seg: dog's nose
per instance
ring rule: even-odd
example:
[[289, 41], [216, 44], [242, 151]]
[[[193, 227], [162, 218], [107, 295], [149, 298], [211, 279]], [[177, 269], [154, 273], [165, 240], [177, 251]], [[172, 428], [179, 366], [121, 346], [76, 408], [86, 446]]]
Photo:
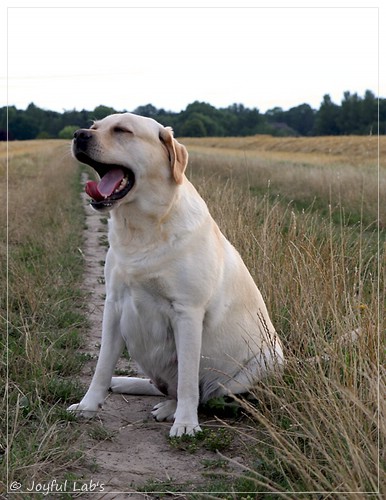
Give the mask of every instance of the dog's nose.
[[89, 140], [92, 136], [90, 130], [86, 129], [79, 129], [74, 132], [73, 136], [76, 142], [77, 141], [85, 141]]
[[79, 129], [73, 133], [73, 145], [75, 149], [73, 150], [78, 151], [87, 151], [88, 148], [93, 135], [91, 131], [87, 129]]

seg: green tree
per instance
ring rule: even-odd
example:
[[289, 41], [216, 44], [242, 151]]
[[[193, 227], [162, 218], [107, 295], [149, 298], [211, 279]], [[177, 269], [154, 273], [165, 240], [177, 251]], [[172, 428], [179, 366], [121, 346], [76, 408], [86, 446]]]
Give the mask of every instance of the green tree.
[[[362, 128], [362, 133], [369, 134], [377, 134], [378, 128], [378, 101], [374, 94], [369, 90], [367, 90], [361, 104], [361, 108]], [[382, 101], [380, 100], [380, 106]]]
[[269, 122], [274, 123], [285, 123], [284, 118], [285, 114], [284, 110], [280, 107], [275, 107], [266, 111], [265, 115]]
[[338, 123], [340, 133], [346, 135], [352, 134], [356, 134], [360, 133], [361, 125], [361, 121], [360, 117], [361, 111], [361, 101], [357, 93], [352, 94], [348, 91], [346, 91], [342, 100], [337, 121]]
[[303, 136], [310, 135], [315, 123], [315, 113], [311, 106], [305, 103], [298, 106], [291, 108], [286, 112], [284, 114], [284, 123], [285, 123], [299, 134]]
[[143, 105], [136, 108], [133, 112], [134, 113], [142, 116], [149, 117], [154, 119], [158, 117], [159, 111], [156, 107], [151, 104], [146, 104], [148, 105]]
[[386, 134], [386, 99], [379, 99], [379, 121], [375, 124], [375, 128], [373, 129], [373, 133], [377, 133], [378, 129], [378, 123], [379, 125], [379, 133], [382, 134]]
[[15, 115], [9, 118], [9, 132], [10, 138], [20, 140], [28, 140], [36, 138], [39, 132], [39, 128], [34, 119], [30, 116], [23, 112], [18, 110]]
[[315, 117], [315, 122], [314, 135], [339, 135], [340, 131], [338, 123], [339, 111], [339, 106], [338, 106], [332, 102], [330, 95], [326, 94], [323, 98], [320, 108]]
[[92, 120], [100, 120], [107, 116], [111, 114], [115, 114], [117, 111], [110, 107], [103, 105], [98, 105], [91, 114], [92, 116]]
[[[61, 116], [60, 128], [58, 128], [59, 131], [68, 125], [78, 124], [80, 126], [77, 128], [88, 128], [92, 124], [93, 118], [93, 113], [84, 109], [80, 111], [77, 111], [74, 109], [70, 110], [65, 110]], [[95, 119], [95, 114], [94, 117]]]
[[236, 123], [235, 125], [237, 130], [235, 135], [239, 136], [243, 136], [252, 135], [259, 133], [262, 128], [263, 123], [265, 122], [265, 118], [259, 112], [258, 108], [251, 108], [253, 109], [246, 108], [243, 104], [235, 103], [227, 108], [228, 111], [234, 115], [236, 119]]
[[[270, 134], [278, 136], [305, 135], [375, 134], [379, 131], [381, 135], [386, 133], [386, 99], [377, 97], [368, 89], [363, 98], [348, 91], [344, 93], [341, 105], [334, 104], [328, 94], [324, 96], [318, 111], [313, 110], [308, 104], [301, 104], [286, 111], [278, 107], [270, 109], [263, 116], [256, 107], [251, 109], [239, 103], [235, 103], [225, 108], [218, 109], [208, 103], [196, 101], [188, 105], [185, 110], [178, 113], [155, 108], [151, 103], [135, 108], [135, 113], [154, 118], [161, 123], [173, 127], [176, 136], [242, 136], [260, 134]], [[21, 140], [39, 138], [62, 137], [71, 138], [74, 128], [87, 128], [94, 121], [116, 112], [113, 108], [101, 105], [90, 111], [84, 109], [80, 111], [66, 110], [61, 113], [39, 108], [31, 102], [25, 110], [20, 110], [13, 106], [0, 108], [0, 140]]]
[[[185, 136], [184, 130], [186, 133], [186, 122], [190, 123], [189, 124], [188, 130], [193, 130], [192, 120], [197, 131], [196, 134], [201, 134], [195, 136], [223, 136], [225, 131], [222, 125], [222, 112], [211, 105], [204, 102], [195, 101], [187, 106], [187, 107], [180, 115], [178, 122], [179, 122], [178, 133]], [[200, 121], [202, 125], [198, 125]]]
[[58, 137], [61, 139], [72, 139], [73, 137], [74, 132], [80, 128], [76, 125], [67, 125], [59, 132]]
[[187, 137], [204, 137], [207, 135], [207, 131], [203, 122], [197, 113], [195, 116], [192, 116], [182, 123], [179, 128], [179, 135]]

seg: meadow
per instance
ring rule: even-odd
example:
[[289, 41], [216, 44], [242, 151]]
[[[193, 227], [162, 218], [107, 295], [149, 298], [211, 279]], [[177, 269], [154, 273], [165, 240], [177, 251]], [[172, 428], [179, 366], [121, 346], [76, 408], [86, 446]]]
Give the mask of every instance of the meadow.
[[[1, 379], [5, 382], [0, 404], [1, 434], [0, 492], [15, 481], [25, 489], [31, 481], [57, 477], [79, 458], [71, 449], [71, 443], [75, 442], [77, 429], [70, 429], [72, 418], [65, 413], [66, 401], [81, 394], [81, 389], [69, 375], [78, 372], [83, 361], [76, 351], [82, 344], [81, 332], [85, 326], [85, 318], [82, 312], [80, 285], [82, 279], [83, 265], [81, 253], [84, 220], [79, 196], [80, 188], [78, 171], [69, 154], [69, 146], [60, 141], [33, 141], [9, 143], [8, 211], [1, 210], [1, 274], [2, 278], [1, 297]], [[6, 198], [6, 144], [2, 142], [0, 151], [1, 167], [1, 187], [4, 202]], [[7, 212], [9, 220], [8, 248], [6, 248], [6, 220]]]
[[[385, 164], [378, 165], [378, 146], [381, 160], [386, 154], [386, 138], [368, 137], [309, 138], [276, 138], [257, 136], [246, 138], [213, 138], [180, 140], [189, 147], [190, 159], [187, 174], [206, 201], [221, 229], [240, 252], [265, 299], [272, 319], [284, 343], [287, 364], [283, 376], [258, 383], [250, 398], [238, 402], [245, 416], [237, 431], [243, 439], [245, 453], [252, 458], [250, 470], [241, 477], [226, 475], [212, 479], [213, 498], [248, 498], [247, 494], [223, 494], [218, 491], [248, 491], [251, 499], [259, 492], [266, 492], [264, 498], [299, 498], [302, 491], [307, 498], [365, 498], [378, 498], [385, 489], [384, 460], [385, 439], [384, 316], [384, 264], [386, 209], [384, 201], [386, 197]], [[6, 429], [5, 416], [8, 410], [8, 433], [0, 438], [4, 444], [1, 477], [5, 477], [8, 463], [8, 482], [67, 476], [65, 471], [82, 458], [69, 447], [80, 431], [63, 409], [78, 398], [81, 391], [71, 375], [79, 371], [83, 361], [77, 351], [82, 344], [82, 333], [87, 326], [82, 309], [82, 258], [81, 254], [83, 221], [79, 192], [79, 172], [69, 156], [68, 145], [58, 140], [9, 143], [9, 257], [2, 242], [2, 278], [8, 271], [8, 313], [6, 309], [7, 289], [2, 286], [2, 320], [8, 316], [8, 352], [2, 349], [1, 376], [8, 381], [1, 405], [2, 429]], [[5, 172], [6, 148], [0, 149], [1, 169]]]

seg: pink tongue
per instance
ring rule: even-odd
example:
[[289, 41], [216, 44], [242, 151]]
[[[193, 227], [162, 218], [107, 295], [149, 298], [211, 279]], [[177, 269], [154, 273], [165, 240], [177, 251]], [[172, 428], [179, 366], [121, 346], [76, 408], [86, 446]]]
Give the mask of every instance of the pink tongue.
[[96, 201], [100, 201], [107, 197], [111, 196], [120, 184], [124, 177], [124, 171], [119, 168], [115, 168], [108, 171], [102, 178], [98, 184], [96, 181], [91, 181], [87, 182], [85, 189], [87, 194]]

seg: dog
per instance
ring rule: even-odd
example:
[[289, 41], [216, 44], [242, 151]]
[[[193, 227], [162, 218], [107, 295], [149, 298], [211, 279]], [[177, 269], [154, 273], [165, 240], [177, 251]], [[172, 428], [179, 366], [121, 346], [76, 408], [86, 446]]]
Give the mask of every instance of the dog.
[[[75, 159], [92, 167], [99, 176], [99, 181], [88, 181], [85, 189], [91, 199], [91, 206], [100, 213], [109, 212], [109, 246], [105, 267], [106, 295], [103, 318], [101, 347], [96, 369], [89, 388], [80, 403], [72, 405], [67, 409], [88, 418], [94, 416], [102, 406], [108, 390], [119, 393], [166, 396], [152, 411], [157, 421], [173, 420], [170, 436], [192, 435], [201, 430], [198, 420], [198, 405], [216, 397], [247, 392], [259, 379], [281, 368], [284, 362], [282, 345], [273, 326], [261, 294], [237, 251], [224, 236], [211, 216], [205, 203], [184, 174], [189, 160], [186, 148], [175, 139], [171, 128], [162, 126], [155, 120], [130, 113], [110, 115], [95, 123], [88, 129], [77, 130], [74, 134], [71, 151]], [[147, 378], [133, 377], [113, 377], [113, 372], [125, 343], [130, 354]]]

